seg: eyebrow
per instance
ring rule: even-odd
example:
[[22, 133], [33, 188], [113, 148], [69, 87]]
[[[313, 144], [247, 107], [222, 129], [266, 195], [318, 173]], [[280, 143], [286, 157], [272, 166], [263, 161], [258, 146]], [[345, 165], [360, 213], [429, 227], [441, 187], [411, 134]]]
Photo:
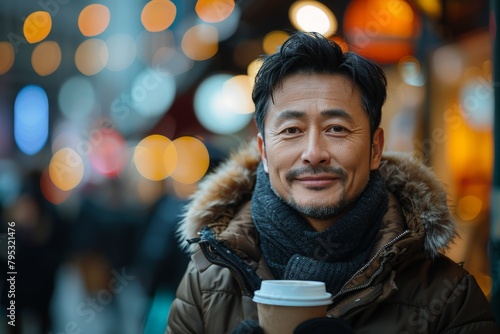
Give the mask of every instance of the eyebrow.
[[[339, 117], [344, 118], [350, 121], [354, 120], [353, 119], [351, 114], [342, 109], [327, 109], [329, 110], [324, 110], [320, 112], [320, 115], [325, 118]], [[302, 111], [290, 110], [286, 110], [282, 112], [281, 112], [277, 118], [278, 120], [297, 119], [305, 118], [306, 117], [306, 113]]]

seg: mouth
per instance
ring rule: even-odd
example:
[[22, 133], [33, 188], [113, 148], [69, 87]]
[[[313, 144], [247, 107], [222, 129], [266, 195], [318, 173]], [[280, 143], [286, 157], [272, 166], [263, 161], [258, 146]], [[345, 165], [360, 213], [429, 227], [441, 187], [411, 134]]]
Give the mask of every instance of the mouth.
[[300, 176], [295, 178], [295, 181], [299, 182], [300, 184], [306, 188], [315, 189], [322, 189], [328, 187], [337, 182], [341, 179], [337, 176], [327, 175], [309, 175], [307, 176]]

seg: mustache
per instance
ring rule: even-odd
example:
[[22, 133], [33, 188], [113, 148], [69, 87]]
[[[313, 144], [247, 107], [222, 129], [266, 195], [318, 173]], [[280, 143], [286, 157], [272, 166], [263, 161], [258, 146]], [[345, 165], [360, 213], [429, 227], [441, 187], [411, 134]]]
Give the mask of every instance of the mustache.
[[318, 167], [310, 166], [302, 167], [290, 170], [286, 175], [286, 180], [289, 182], [303, 174], [307, 175], [324, 174], [333, 174], [340, 177], [341, 180], [344, 181], [347, 179], [347, 172], [340, 167], [324, 166], [316, 166]]

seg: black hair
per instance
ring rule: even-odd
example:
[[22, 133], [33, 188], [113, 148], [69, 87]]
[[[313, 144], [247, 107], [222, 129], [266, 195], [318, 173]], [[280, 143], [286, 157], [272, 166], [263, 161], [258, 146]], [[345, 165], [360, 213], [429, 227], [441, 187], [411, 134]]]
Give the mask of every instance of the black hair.
[[273, 98], [273, 91], [280, 87], [284, 78], [293, 74], [340, 74], [351, 80], [354, 86], [360, 90], [362, 105], [369, 118], [370, 124], [371, 140], [376, 129], [380, 126], [381, 118], [381, 110], [387, 96], [387, 80], [382, 68], [376, 63], [353, 52], [343, 52], [340, 46], [332, 40], [326, 38], [318, 33], [296, 32], [290, 36], [276, 53], [262, 57], [263, 63], [256, 76], [252, 97], [255, 107], [254, 118], [259, 131], [264, 137], [264, 121], [267, 113], [269, 100]]

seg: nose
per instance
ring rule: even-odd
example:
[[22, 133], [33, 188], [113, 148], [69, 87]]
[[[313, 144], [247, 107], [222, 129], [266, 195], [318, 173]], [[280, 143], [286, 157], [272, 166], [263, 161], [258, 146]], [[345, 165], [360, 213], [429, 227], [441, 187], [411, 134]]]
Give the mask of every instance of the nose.
[[330, 155], [328, 149], [329, 142], [318, 133], [312, 132], [304, 138], [305, 142], [302, 154], [302, 159], [305, 164], [317, 165], [320, 164], [326, 164], [330, 162]]

